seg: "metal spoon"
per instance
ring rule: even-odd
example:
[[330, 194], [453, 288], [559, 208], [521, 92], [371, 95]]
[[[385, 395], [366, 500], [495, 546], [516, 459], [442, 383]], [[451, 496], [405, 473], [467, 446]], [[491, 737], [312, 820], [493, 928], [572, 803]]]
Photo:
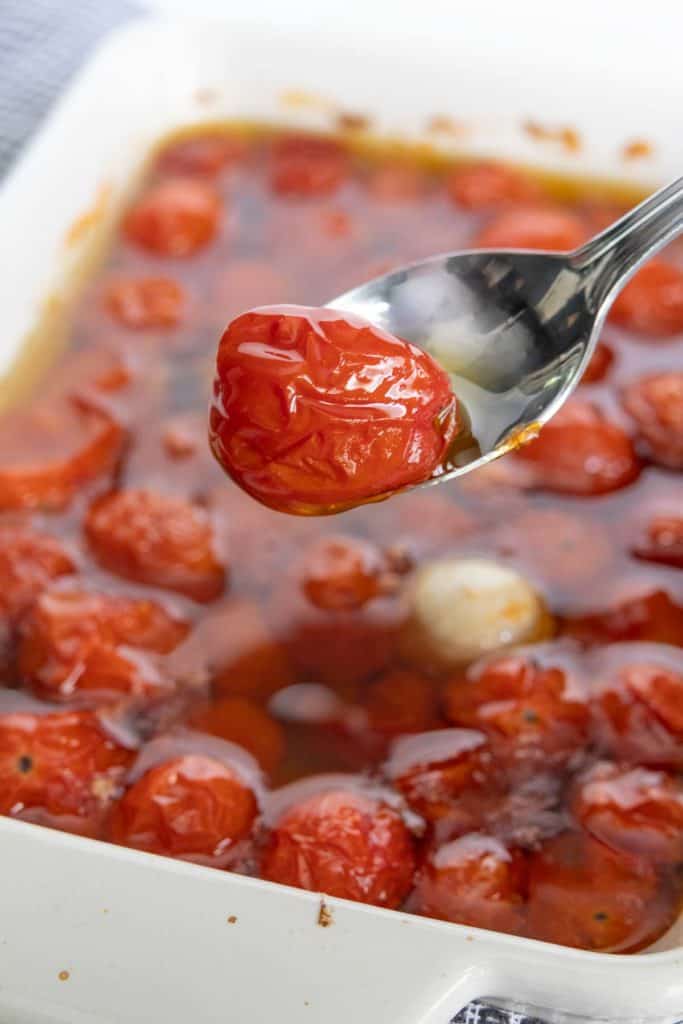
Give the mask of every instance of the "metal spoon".
[[471, 422], [472, 444], [457, 452], [443, 472], [428, 483], [449, 480], [488, 463], [536, 432], [559, 408], [575, 388], [594, 351], [607, 312], [616, 295], [639, 266], [683, 230], [683, 181], [682, 177], [656, 193], [576, 251], [564, 254], [515, 250], [451, 252], [405, 266], [343, 294], [328, 304], [339, 310], [358, 314], [384, 329], [429, 351], [452, 375], [454, 393], [465, 405]]

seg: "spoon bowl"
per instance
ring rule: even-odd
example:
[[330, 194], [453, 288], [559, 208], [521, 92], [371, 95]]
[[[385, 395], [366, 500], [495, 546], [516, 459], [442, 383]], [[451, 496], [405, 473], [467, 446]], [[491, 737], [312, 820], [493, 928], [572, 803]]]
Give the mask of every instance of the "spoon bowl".
[[475, 250], [439, 255], [399, 268], [339, 296], [327, 305], [344, 312], [357, 314], [381, 328], [428, 351], [451, 375], [453, 390], [468, 414], [473, 443], [457, 450], [444, 470], [426, 483], [443, 482], [480, 467], [535, 436], [577, 386], [595, 348], [611, 302], [638, 267], [683, 229], [683, 178], [662, 189], [575, 252], [559, 253], [513, 250]]

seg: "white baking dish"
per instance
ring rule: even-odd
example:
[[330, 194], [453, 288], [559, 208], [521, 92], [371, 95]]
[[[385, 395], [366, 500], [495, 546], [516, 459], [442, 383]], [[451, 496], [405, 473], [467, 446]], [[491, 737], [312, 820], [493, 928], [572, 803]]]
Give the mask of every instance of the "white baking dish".
[[[154, 1021], [170, 1024], [277, 1021], [281, 1024], [444, 1024], [472, 997], [513, 998], [555, 1021], [570, 1015], [624, 1021], [673, 1021], [683, 1016], [683, 930], [679, 925], [651, 951], [628, 957], [592, 954], [328, 899], [333, 925], [319, 927], [319, 896], [60, 834], [0, 818], [0, 1018], [4, 1023]], [[584, 172], [629, 174], [655, 182], [681, 169], [683, 149], [676, 104], [644, 92], [635, 76], [618, 107], [594, 110], [589, 76], [566, 87], [553, 69], [487, 66], [485, 55], [468, 52], [467, 40], [453, 35], [447, 47], [416, 55], [408, 44], [378, 52], [372, 41], [291, 39], [226, 26], [151, 22], [137, 24], [111, 37], [73, 86], [0, 192], [0, 310], [0, 375], [12, 366], [47, 296], [62, 295], [73, 263], [83, 258], [156, 138], [183, 122], [223, 117], [246, 117], [329, 126], [333, 100], [345, 109], [372, 114], [374, 129], [417, 137], [432, 114], [451, 114], [467, 127], [451, 144]], [[574, 124], [581, 129], [585, 145], [574, 155], [530, 140], [519, 128], [529, 114], [541, 120]], [[658, 146], [651, 158], [625, 168], [617, 156], [625, 138], [644, 134]], [[73, 220], [97, 203], [98, 215], [67, 241]]]

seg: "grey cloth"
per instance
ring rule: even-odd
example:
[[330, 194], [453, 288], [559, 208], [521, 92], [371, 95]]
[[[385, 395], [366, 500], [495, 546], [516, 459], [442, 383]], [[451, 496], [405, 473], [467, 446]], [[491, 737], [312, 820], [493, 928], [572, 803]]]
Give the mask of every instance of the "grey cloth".
[[105, 32], [134, 15], [140, 9], [128, 0], [0, 0], [0, 177], [4, 173], [17, 153], [42, 120], [52, 104], [95, 43]]

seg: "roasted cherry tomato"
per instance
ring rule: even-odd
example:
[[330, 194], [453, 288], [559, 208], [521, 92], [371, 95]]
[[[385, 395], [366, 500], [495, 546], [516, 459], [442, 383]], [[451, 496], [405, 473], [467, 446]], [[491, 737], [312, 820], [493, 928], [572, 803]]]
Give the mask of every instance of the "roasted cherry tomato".
[[654, 590], [650, 592], [625, 599], [604, 611], [568, 617], [564, 624], [564, 632], [587, 644], [602, 644], [620, 642], [645, 642], [669, 644], [683, 646], [683, 605], [677, 604], [665, 590]]
[[437, 821], [451, 813], [465, 792], [469, 790], [481, 792], [484, 786], [491, 782], [492, 762], [491, 752], [483, 733], [470, 729], [441, 729], [436, 731], [401, 737], [395, 741], [384, 769], [386, 775], [403, 795], [410, 807], [429, 821]]
[[576, 214], [561, 208], [538, 206], [514, 207], [501, 213], [478, 233], [475, 239], [475, 245], [482, 248], [514, 248], [551, 251], [570, 251], [576, 249], [587, 240], [589, 233], [586, 223]]
[[648, 525], [645, 536], [634, 545], [633, 552], [638, 558], [648, 561], [657, 562], [677, 568], [683, 568], [683, 516], [671, 516], [656, 516]]
[[617, 297], [609, 313], [610, 319], [640, 334], [666, 338], [683, 332], [683, 270], [658, 259], [654, 259], [638, 271]]
[[88, 511], [85, 528], [89, 542], [99, 562], [113, 573], [140, 582], [177, 591], [197, 601], [209, 601], [221, 595], [225, 581], [225, 570], [215, 553], [212, 528], [206, 513], [199, 507], [187, 501], [144, 490], [125, 490], [111, 493], [96, 500]]
[[396, 907], [403, 901], [411, 885], [414, 867], [413, 839], [398, 813], [378, 799], [350, 791], [334, 790], [315, 795], [291, 807], [275, 825], [264, 853], [261, 865], [261, 877], [275, 882], [384, 907]]
[[532, 937], [573, 947], [606, 952], [631, 952], [645, 945], [664, 931], [675, 919], [677, 907], [654, 871], [638, 860], [617, 852], [581, 833], [567, 832], [546, 842], [539, 851], [531, 856], [529, 868], [529, 929]]
[[172, 327], [179, 323], [183, 316], [185, 301], [183, 289], [177, 281], [167, 277], [131, 277], [114, 280], [107, 287], [104, 298], [105, 305], [112, 318], [124, 326], [134, 329], [143, 329]]
[[67, 711], [47, 714], [17, 713], [0, 715], [0, 813], [89, 835], [96, 834], [113, 799], [120, 793], [124, 776], [134, 753], [120, 744], [107, 732], [93, 711]]
[[581, 379], [581, 384], [591, 384], [602, 382], [607, 376], [613, 364], [615, 357], [613, 349], [606, 343], [601, 341], [597, 346], [585, 370]]
[[683, 770], [683, 673], [675, 668], [646, 662], [634, 662], [609, 673], [597, 682], [594, 702], [597, 713], [597, 741], [604, 751], [619, 759], [642, 764]]
[[385, 673], [367, 685], [363, 695], [362, 705], [368, 715], [368, 728], [387, 737], [418, 732], [434, 727], [438, 724], [436, 689], [434, 680], [412, 669], [396, 668]]
[[0, 509], [42, 508], [49, 510], [60, 510], [68, 503], [78, 489], [94, 478], [112, 471], [122, 450], [124, 434], [120, 426], [111, 418], [98, 410], [63, 399], [52, 401], [46, 406], [36, 405], [25, 411], [11, 411], [0, 418]]
[[530, 472], [531, 483], [549, 490], [584, 496], [603, 494], [626, 486], [638, 476], [640, 466], [631, 440], [622, 428], [609, 420], [591, 404], [580, 399], [574, 398], [568, 401], [542, 429], [538, 438], [523, 446], [516, 455]]
[[322, 539], [310, 552], [302, 573], [301, 586], [306, 596], [317, 608], [334, 611], [358, 609], [382, 592], [382, 571], [384, 567], [381, 554], [372, 544], [341, 536]]
[[226, 135], [206, 136], [172, 142], [160, 153], [157, 167], [163, 172], [175, 175], [215, 178], [226, 168], [242, 162], [248, 154], [249, 148], [247, 140]]
[[75, 563], [63, 544], [47, 534], [25, 527], [0, 525], [0, 619], [4, 616], [13, 621], [24, 611], [51, 580], [75, 572]]
[[474, 211], [494, 209], [500, 206], [532, 201], [540, 196], [540, 189], [536, 181], [517, 170], [494, 163], [482, 163], [453, 171], [447, 178], [445, 184], [449, 197], [460, 207]]
[[519, 934], [524, 932], [525, 857], [519, 850], [507, 848], [500, 840], [487, 835], [474, 833], [462, 836], [431, 851], [425, 863], [418, 872], [415, 888], [409, 900], [409, 909], [425, 916], [482, 928]]
[[170, 616], [160, 605], [146, 600], [111, 596], [84, 591], [54, 589], [43, 592], [22, 621], [19, 632], [18, 667], [22, 677], [36, 692], [53, 699], [66, 699], [91, 694], [110, 699], [125, 694], [132, 696], [148, 696], [169, 691], [170, 682], [152, 660], [144, 658], [142, 651], [167, 653], [184, 638], [188, 628], [187, 624]]
[[320, 137], [303, 136], [286, 136], [276, 141], [273, 147], [270, 176], [272, 190], [281, 195], [296, 197], [306, 197], [330, 195], [337, 191], [348, 175], [348, 159], [342, 146], [334, 140]]
[[249, 837], [258, 809], [253, 790], [236, 770], [217, 758], [196, 754], [187, 754], [153, 766], [132, 785], [117, 805], [112, 815], [110, 831], [114, 842], [146, 851], [217, 866], [228, 866], [236, 856], [235, 844]]
[[171, 257], [190, 257], [209, 244], [218, 232], [221, 216], [221, 203], [219, 195], [209, 183], [189, 177], [167, 178], [148, 188], [133, 206], [124, 219], [123, 232], [129, 241], [160, 256]]
[[670, 371], [642, 378], [628, 386], [623, 395], [623, 403], [626, 410], [635, 420], [639, 435], [653, 460], [661, 465], [674, 469], [683, 469], [683, 372]]
[[264, 503], [287, 512], [325, 512], [347, 507], [427, 479], [442, 466], [457, 428], [456, 404], [447, 374], [426, 353], [358, 319], [331, 310], [284, 306], [245, 314], [230, 324], [220, 343], [210, 427], [211, 446], [220, 464], [244, 489]]
[[444, 694], [446, 715], [454, 724], [483, 731], [489, 738], [494, 748], [513, 766], [523, 768], [527, 761], [538, 764], [565, 762], [582, 749], [587, 742], [590, 717], [587, 705], [580, 695], [572, 692], [564, 671], [555, 667], [543, 667], [526, 654], [501, 657], [476, 664], [464, 674], [455, 677], [448, 683]]
[[285, 741], [283, 730], [279, 723], [257, 704], [243, 696], [225, 696], [195, 709], [189, 718], [189, 722], [193, 728], [219, 737], [244, 748], [256, 759], [264, 770], [270, 773], [276, 768], [284, 753]]
[[661, 772], [639, 767], [622, 767], [604, 761], [593, 767], [576, 785], [573, 802], [574, 812], [584, 828], [597, 839], [614, 849], [649, 859], [657, 863], [674, 864], [683, 860], [683, 785], [678, 777]]

